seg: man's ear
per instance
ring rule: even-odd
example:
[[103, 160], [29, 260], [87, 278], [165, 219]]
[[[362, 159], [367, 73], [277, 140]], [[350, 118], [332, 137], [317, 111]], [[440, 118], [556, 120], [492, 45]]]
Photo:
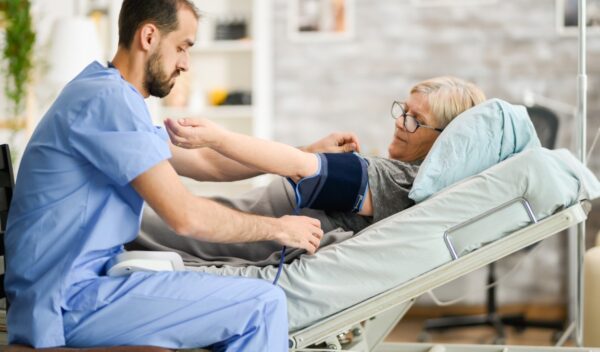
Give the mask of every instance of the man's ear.
[[158, 29], [155, 25], [150, 23], [145, 23], [140, 29], [140, 33], [139, 37], [140, 43], [140, 47], [145, 51], [149, 51], [159, 42], [160, 38], [160, 34]]

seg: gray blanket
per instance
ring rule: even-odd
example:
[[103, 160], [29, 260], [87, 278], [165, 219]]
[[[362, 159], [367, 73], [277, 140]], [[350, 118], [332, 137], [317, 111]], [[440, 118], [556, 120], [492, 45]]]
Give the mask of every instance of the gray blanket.
[[[277, 265], [280, 259], [281, 245], [273, 241], [265, 241], [250, 243], [226, 244], [206, 242], [176, 235], [158, 216], [151, 208], [146, 207], [142, 223], [141, 231], [136, 241], [127, 246], [128, 250], [174, 251], [179, 253], [187, 266], [218, 265], [256, 265], [260, 266]], [[251, 213], [277, 217], [293, 213], [293, 194], [287, 182], [282, 178], [278, 178], [266, 187], [258, 188], [244, 194], [237, 198], [212, 198], [227, 206]], [[321, 243], [321, 247], [345, 240], [353, 235], [353, 231], [346, 231], [335, 227], [324, 212], [304, 208], [302, 215], [310, 216], [320, 220], [325, 234]], [[286, 262], [291, 262], [306, 251], [294, 248], [288, 248], [285, 257]]]
[[[366, 217], [344, 212], [327, 212], [303, 208], [300, 213], [320, 220], [325, 234], [319, 248], [343, 241], [372, 224], [413, 205], [413, 201], [408, 198], [408, 193], [419, 168], [419, 164], [411, 164], [385, 158], [368, 157], [369, 188], [371, 192], [374, 210], [373, 217]], [[273, 241], [237, 244], [225, 244], [205, 242], [176, 235], [158, 216], [153, 210], [146, 207], [142, 223], [141, 231], [136, 241], [127, 246], [128, 250], [174, 251], [179, 253], [187, 266], [220, 266], [224, 265], [235, 266], [253, 265], [258, 266], [279, 265], [281, 245]], [[212, 198], [226, 206], [246, 212], [268, 216], [278, 217], [293, 214], [295, 202], [293, 190], [289, 183], [283, 178], [277, 178], [268, 186], [255, 189], [235, 198]], [[303, 254], [304, 250], [288, 248], [284, 262], [289, 263]]]

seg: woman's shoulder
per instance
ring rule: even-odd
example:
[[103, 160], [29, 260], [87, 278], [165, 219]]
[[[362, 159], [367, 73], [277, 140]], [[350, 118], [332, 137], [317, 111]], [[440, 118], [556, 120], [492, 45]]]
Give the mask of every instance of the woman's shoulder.
[[411, 163], [389, 158], [376, 156], [366, 156], [364, 157], [368, 162], [370, 167], [386, 169], [398, 170], [407, 171], [412, 171], [417, 172], [422, 162], [413, 162]]

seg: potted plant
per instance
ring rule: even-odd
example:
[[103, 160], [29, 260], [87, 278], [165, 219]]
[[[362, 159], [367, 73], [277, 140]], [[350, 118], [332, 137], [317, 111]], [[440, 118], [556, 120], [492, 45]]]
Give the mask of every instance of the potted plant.
[[19, 131], [25, 128], [24, 114], [31, 72], [33, 67], [32, 55], [35, 39], [30, 9], [30, 0], [0, 0], [0, 25], [4, 25], [4, 45], [1, 56], [4, 61], [3, 68], [5, 80], [4, 85], [4, 93], [8, 100], [10, 117], [6, 121], [6, 127], [11, 130], [11, 143]]

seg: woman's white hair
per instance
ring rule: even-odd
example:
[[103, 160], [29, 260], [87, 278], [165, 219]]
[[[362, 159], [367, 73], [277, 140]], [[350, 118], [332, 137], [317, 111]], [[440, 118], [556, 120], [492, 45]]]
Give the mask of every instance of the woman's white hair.
[[423, 81], [412, 87], [410, 93], [421, 93], [427, 97], [431, 113], [438, 123], [440, 128], [444, 128], [457, 116], [464, 111], [486, 100], [485, 95], [481, 89], [474, 84], [458, 78], [450, 76], [442, 76]]

